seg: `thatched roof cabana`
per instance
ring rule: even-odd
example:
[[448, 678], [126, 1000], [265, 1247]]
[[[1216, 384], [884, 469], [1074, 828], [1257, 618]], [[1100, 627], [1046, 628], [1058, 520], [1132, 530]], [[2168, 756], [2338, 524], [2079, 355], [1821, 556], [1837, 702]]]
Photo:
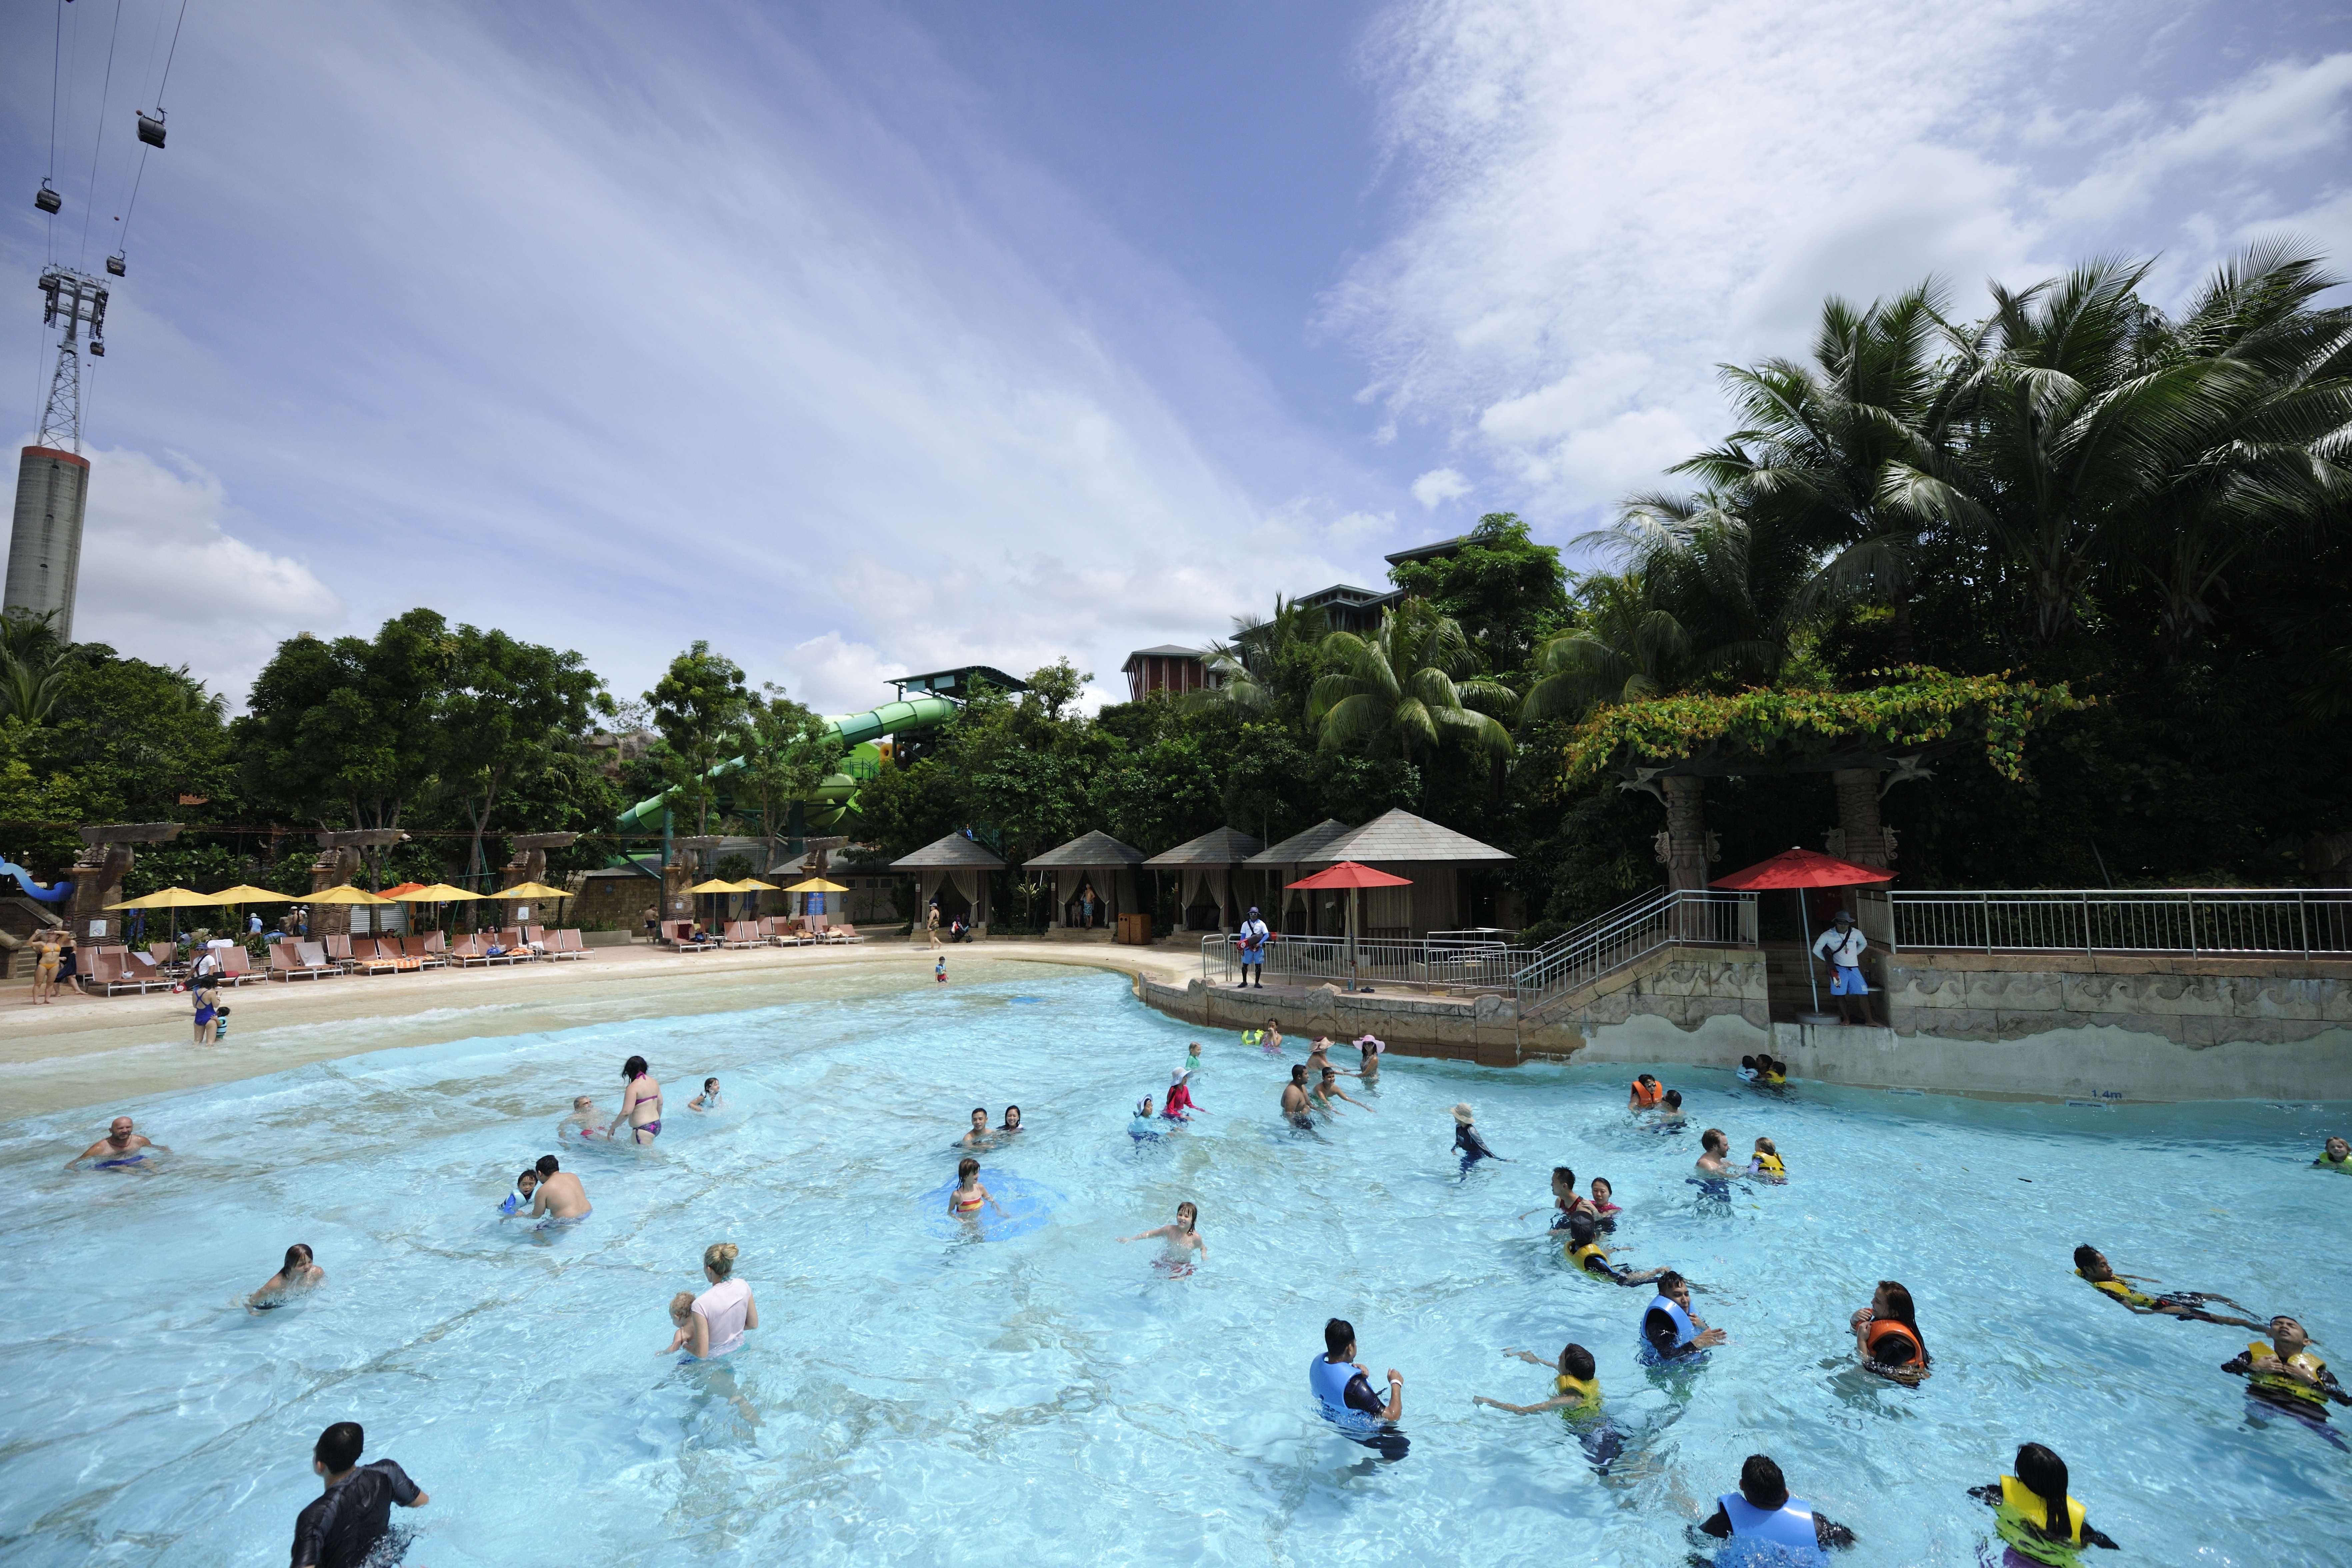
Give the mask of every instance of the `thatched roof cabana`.
[[973, 927], [986, 926], [988, 907], [988, 873], [1006, 869], [1006, 863], [982, 846], [960, 833], [952, 833], [891, 863], [891, 869], [913, 873], [918, 882], [917, 926], [923, 924], [924, 912], [943, 882], [950, 883], [971, 908]]
[[1232, 876], [1265, 847], [1261, 841], [1228, 826], [1218, 828], [1141, 862], [1145, 866], [1158, 871], [1172, 871], [1179, 876], [1180, 896], [1177, 930], [1186, 931], [1186, 913], [1203, 890], [1215, 895], [1220, 932], [1230, 929], [1229, 913], [1235, 914]]
[[1459, 930], [1466, 924], [1471, 903], [1466, 880], [1474, 870], [1495, 868], [1517, 859], [1513, 855], [1401, 809], [1393, 809], [1370, 822], [1333, 838], [1302, 859], [1317, 866], [1351, 860], [1412, 879], [1411, 888], [1370, 889], [1362, 895], [1362, 931], [1368, 936], [1423, 936], [1432, 931]]
[[[1137, 909], [1132, 869], [1146, 860], [1142, 852], [1097, 829], [1027, 860], [1023, 871], [1049, 873], [1054, 880], [1055, 895], [1049, 925], [1113, 926], [1118, 914]], [[1082, 894], [1091, 887], [1095, 900], [1090, 911], [1084, 903]]]
[[[1281, 931], [1312, 935], [1314, 905], [1307, 893], [1286, 889], [1285, 884], [1297, 879], [1301, 868], [1321, 864], [1318, 852], [1328, 844], [1353, 831], [1339, 820], [1328, 817], [1318, 824], [1288, 837], [1249, 858], [1244, 868], [1259, 874], [1265, 885], [1260, 899], [1269, 925]], [[1292, 921], [1293, 910], [1298, 912], [1298, 922]]]

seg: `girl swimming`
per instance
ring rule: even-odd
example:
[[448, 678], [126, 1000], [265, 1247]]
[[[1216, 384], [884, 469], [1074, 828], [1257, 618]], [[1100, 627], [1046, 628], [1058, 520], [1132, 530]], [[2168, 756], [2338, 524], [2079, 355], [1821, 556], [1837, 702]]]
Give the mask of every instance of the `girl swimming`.
[[968, 1156], [960, 1162], [958, 1169], [959, 1181], [950, 1198], [949, 1213], [953, 1216], [976, 1223], [983, 1204], [1003, 1217], [1005, 1213], [979, 1180], [979, 1161]]
[[1134, 1236], [1118, 1238], [1121, 1244], [1160, 1237], [1166, 1243], [1166, 1254], [1161, 1262], [1173, 1272], [1190, 1272], [1193, 1259], [1205, 1260], [1205, 1243], [1197, 1232], [1198, 1205], [1189, 1200], [1178, 1204], [1175, 1222]]

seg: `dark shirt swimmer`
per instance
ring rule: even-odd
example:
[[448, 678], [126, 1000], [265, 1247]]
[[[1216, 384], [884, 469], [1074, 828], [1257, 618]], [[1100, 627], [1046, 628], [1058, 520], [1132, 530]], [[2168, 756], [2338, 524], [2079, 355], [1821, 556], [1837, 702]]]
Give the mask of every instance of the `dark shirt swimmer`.
[[314, 1447], [313, 1469], [324, 1481], [323, 1494], [304, 1508], [298, 1518], [289, 1568], [361, 1568], [388, 1533], [391, 1507], [422, 1508], [431, 1501], [394, 1460], [383, 1459], [363, 1467], [357, 1464], [365, 1440], [361, 1426], [344, 1421], [324, 1429]]

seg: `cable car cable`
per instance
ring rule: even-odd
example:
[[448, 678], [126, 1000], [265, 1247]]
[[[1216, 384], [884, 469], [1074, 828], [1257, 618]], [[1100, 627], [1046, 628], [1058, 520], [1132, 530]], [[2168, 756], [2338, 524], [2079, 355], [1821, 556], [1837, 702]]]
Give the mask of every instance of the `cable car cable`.
[[[143, 182], [143, 170], [150, 146], [157, 143], [146, 143], [142, 127], [141, 156], [134, 176], [133, 189], [121, 218], [122, 229], [114, 256], [108, 262], [109, 272], [121, 277], [127, 265], [127, 238], [135, 212], [137, 199]], [[159, 119], [163, 113], [163, 92], [184, 20], [187, 0], [182, 0], [163, 75], [159, 79], [153, 100]], [[161, 12], [159, 7], [157, 19], [159, 31]], [[150, 58], [152, 62], [152, 38]]]
[[78, 268], [86, 260], [89, 222], [95, 206], [96, 183], [100, 156], [103, 144], [107, 105], [110, 98], [110, 78], [122, 1], [117, 0], [110, 37], [110, 47], [103, 79], [98, 132], [93, 146], [93, 155], [89, 187], [86, 194], [85, 222], [82, 237], [77, 258]]
[[155, 100], [159, 110], [163, 107], [163, 92], [176, 51], [176, 47], [184, 21], [188, 0], [182, 0], [178, 18], [175, 24], [173, 35], [162, 79], [159, 82]]

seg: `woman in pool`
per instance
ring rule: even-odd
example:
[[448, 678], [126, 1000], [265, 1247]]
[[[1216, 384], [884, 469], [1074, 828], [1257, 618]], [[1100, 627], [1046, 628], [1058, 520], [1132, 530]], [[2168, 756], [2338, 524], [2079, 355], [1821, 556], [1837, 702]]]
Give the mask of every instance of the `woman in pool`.
[[1007, 1137], [1021, 1132], [1023, 1122], [1021, 1108], [1016, 1104], [1008, 1104], [1003, 1114], [1003, 1120], [995, 1131], [1001, 1137]]
[[958, 1142], [958, 1146], [975, 1149], [989, 1148], [993, 1141], [988, 1112], [984, 1105], [971, 1109], [970, 1129]]
[[324, 1282], [324, 1271], [315, 1264], [311, 1248], [308, 1245], [297, 1243], [288, 1248], [280, 1269], [246, 1300], [247, 1310], [257, 1311], [271, 1310], [287, 1304], [286, 1298], [290, 1295], [308, 1292]]
[[979, 1179], [980, 1163], [974, 1158], [967, 1156], [960, 1162], [958, 1169], [958, 1184], [950, 1196], [949, 1212], [954, 1217], [977, 1223], [982, 1205], [994, 1209], [1001, 1217], [1006, 1215]]
[[194, 1007], [194, 1045], [202, 1046], [213, 1043], [220, 1013], [218, 992], [210, 976], [197, 983], [192, 993]]
[[625, 1086], [621, 1109], [604, 1131], [606, 1138], [614, 1137], [625, 1121], [631, 1126], [635, 1144], [650, 1145], [661, 1131], [661, 1091], [657, 1081], [650, 1075], [647, 1061], [641, 1056], [631, 1056], [621, 1068]]
[[2012, 1474], [2003, 1476], [1998, 1482], [1969, 1489], [1969, 1496], [1997, 1508], [1997, 1531], [2007, 1545], [2002, 1560], [2005, 1568], [2017, 1568], [2021, 1563], [2040, 1563], [2062, 1568], [2076, 1563], [2081, 1547], [2117, 1550], [2119, 1544], [2088, 1524], [2083, 1505], [2069, 1495], [2070, 1478], [2065, 1461], [2043, 1445], [2030, 1442], [2017, 1449]]
[[1163, 1239], [1167, 1250], [1160, 1265], [1173, 1273], [1190, 1273], [1195, 1259], [1205, 1261], [1205, 1243], [1197, 1232], [1198, 1205], [1189, 1200], [1179, 1204], [1174, 1222], [1131, 1237], [1118, 1238], [1121, 1244], [1154, 1238]]
[[1914, 1302], [1906, 1288], [1893, 1280], [1879, 1281], [1869, 1307], [1855, 1310], [1850, 1321], [1864, 1371], [1914, 1387], [1929, 1373], [1930, 1358], [1917, 1325]]
[[722, 1356], [740, 1347], [745, 1332], [760, 1327], [756, 1302], [749, 1285], [731, 1277], [740, 1249], [731, 1243], [719, 1243], [707, 1248], [703, 1257], [703, 1270], [710, 1288], [691, 1300], [686, 1351], [698, 1360]]
[[1596, 1219], [1598, 1228], [1603, 1231], [1613, 1231], [1621, 1207], [1613, 1204], [1613, 1187], [1607, 1178], [1595, 1176], [1589, 1184], [1590, 1199]]
[[1367, 1033], [1355, 1042], [1360, 1057], [1358, 1076], [1370, 1085], [1377, 1078], [1381, 1068], [1381, 1058], [1384, 1051], [1384, 1042]]

